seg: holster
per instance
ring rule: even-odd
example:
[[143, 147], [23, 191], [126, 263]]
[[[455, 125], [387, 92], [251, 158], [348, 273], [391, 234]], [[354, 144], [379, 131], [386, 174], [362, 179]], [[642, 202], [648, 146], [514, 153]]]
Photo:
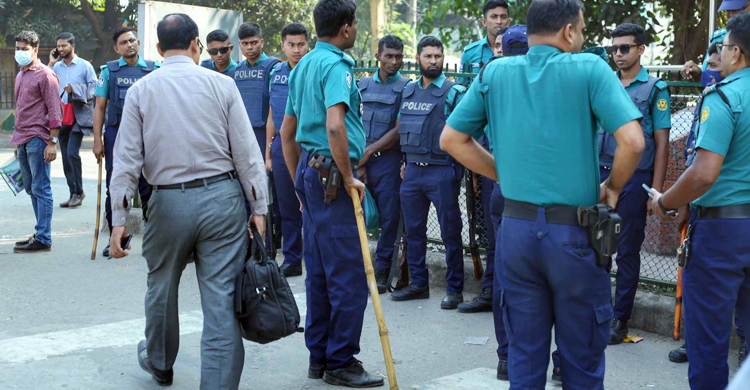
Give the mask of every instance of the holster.
[[620, 216], [616, 213], [614, 209], [604, 204], [598, 204], [591, 207], [578, 207], [578, 218], [579, 226], [588, 228], [590, 244], [594, 250], [597, 256], [597, 264], [608, 268], [609, 269], [611, 265], [612, 256], [617, 250], [622, 221]]
[[314, 154], [311, 154], [308, 164], [309, 167], [319, 172], [319, 180], [325, 194], [324, 203], [329, 204], [338, 197], [338, 189], [341, 182], [341, 174], [333, 159], [328, 157]]

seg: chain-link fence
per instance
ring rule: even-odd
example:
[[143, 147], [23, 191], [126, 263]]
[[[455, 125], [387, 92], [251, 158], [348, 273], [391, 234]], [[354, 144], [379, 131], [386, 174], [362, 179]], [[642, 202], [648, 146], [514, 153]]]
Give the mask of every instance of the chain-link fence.
[[[667, 81], [671, 95], [671, 113], [672, 125], [669, 138], [669, 158], [664, 191], [672, 186], [685, 169], [685, 143], [693, 123], [693, 112], [700, 98], [702, 89], [699, 83], [680, 81], [670, 81], [675, 75], [668, 72], [651, 72], [654, 76], [663, 78]], [[641, 252], [641, 282], [663, 285], [672, 285], [676, 284], [678, 267], [675, 258], [679, 235], [676, 222], [665, 222], [654, 216], [649, 216], [646, 231], [646, 236]], [[491, 195], [480, 191], [482, 178], [479, 178], [477, 195], [475, 229], [480, 248], [486, 249], [489, 218], [485, 218], [479, 197]], [[434, 206], [432, 206], [428, 217], [427, 234], [430, 250], [440, 251], [444, 249], [440, 239], [440, 228]], [[468, 251], [469, 239], [469, 220], [467, 210], [465, 179], [459, 198], [463, 226], [462, 233], [464, 246]], [[377, 70], [375, 62], [359, 62], [354, 70], [357, 79], [374, 74]], [[405, 63], [401, 72], [404, 76], [415, 79], [419, 76], [419, 71], [415, 63]], [[449, 79], [454, 80], [459, 77], [474, 78], [476, 74], [458, 73], [456, 68], [445, 68], [445, 74]], [[616, 261], [611, 272], [616, 273]]]

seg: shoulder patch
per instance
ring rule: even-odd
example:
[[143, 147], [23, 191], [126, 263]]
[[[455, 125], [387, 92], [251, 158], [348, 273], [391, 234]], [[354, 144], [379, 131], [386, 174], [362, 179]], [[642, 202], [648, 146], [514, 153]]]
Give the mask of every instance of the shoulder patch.
[[707, 121], [710, 115], [710, 109], [707, 105], [707, 107], [704, 107], [701, 113], [701, 124]]
[[102, 87], [103, 87], [105, 82], [104, 81], [103, 77], [100, 76], [97, 81], [97, 86], [101, 88]]
[[662, 111], [666, 111], [668, 107], [668, 103], [666, 99], [661, 99], [657, 102], [657, 106], [658, 110]]
[[353, 77], [352, 76], [351, 72], [347, 71], [346, 74], [346, 83], [348, 88], [351, 88], [352, 80]]

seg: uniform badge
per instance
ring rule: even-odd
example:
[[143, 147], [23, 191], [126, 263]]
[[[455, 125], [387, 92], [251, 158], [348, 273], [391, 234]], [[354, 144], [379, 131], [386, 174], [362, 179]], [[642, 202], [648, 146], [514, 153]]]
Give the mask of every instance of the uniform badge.
[[709, 107], [706, 107], [702, 110], [701, 115], [701, 123], [703, 123], [707, 121], [710, 115], [710, 111]]
[[99, 87], [103, 87], [104, 85], [104, 81], [102, 77], [100, 77], [97, 82], [97, 86]]
[[668, 107], [668, 103], [666, 99], [660, 99], [657, 104], [657, 108], [661, 111], [666, 111]]
[[350, 88], [351, 88], [352, 81], [352, 77], [351, 73], [347, 71], [346, 74], [346, 79], [347, 87]]

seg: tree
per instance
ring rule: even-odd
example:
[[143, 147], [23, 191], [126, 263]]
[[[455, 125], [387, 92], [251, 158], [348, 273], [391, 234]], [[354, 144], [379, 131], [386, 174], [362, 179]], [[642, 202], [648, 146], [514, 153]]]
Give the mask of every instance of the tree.
[[[380, 33], [383, 35], [393, 34], [401, 38], [405, 43], [404, 54], [406, 58], [415, 55], [416, 42], [413, 42], [416, 34], [416, 27], [405, 21], [401, 14], [395, 9], [403, 2], [400, 0], [388, 0], [386, 3], [386, 23], [384, 29]], [[349, 54], [353, 56], [355, 60], [375, 60], [370, 48], [370, 42], [374, 32], [371, 31], [370, 20], [371, 15], [370, 10], [370, 0], [357, 0], [357, 28], [358, 32], [355, 47], [349, 50]]]

